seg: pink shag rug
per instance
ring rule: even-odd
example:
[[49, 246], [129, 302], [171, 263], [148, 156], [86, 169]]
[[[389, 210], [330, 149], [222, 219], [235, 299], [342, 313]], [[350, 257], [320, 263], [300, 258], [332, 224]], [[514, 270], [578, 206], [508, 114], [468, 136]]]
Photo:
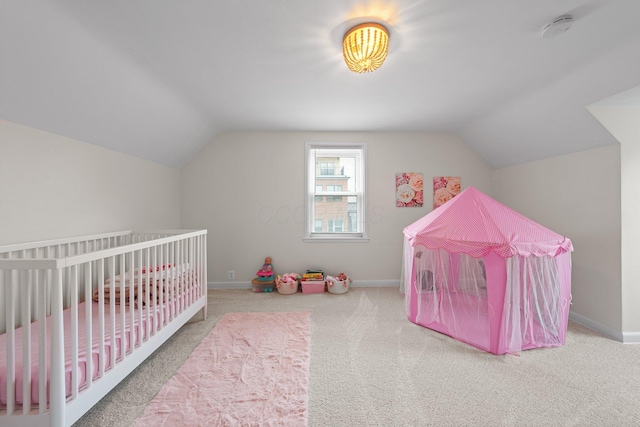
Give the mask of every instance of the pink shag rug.
[[310, 312], [284, 312], [276, 313], [252, 312], [252, 313], [226, 313], [196, 348], [179, 369], [165, 384], [136, 421], [135, 426], [306, 426], [308, 418], [308, 399], [310, 352]]

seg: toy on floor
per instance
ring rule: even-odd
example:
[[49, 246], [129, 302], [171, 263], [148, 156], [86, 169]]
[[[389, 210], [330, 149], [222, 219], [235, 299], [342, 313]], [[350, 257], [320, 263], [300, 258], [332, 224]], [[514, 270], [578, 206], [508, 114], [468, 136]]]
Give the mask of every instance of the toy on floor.
[[258, 280], [263, 282], [274, 281], [274, 274], [271, 257], [266, 257], [263, 265], [262, 269], [257, 272]]
[[272, 260], [271, 257], [266, 257], [263, 265], [261, 269], [256, 273], [257, 277], [252, 280], [252, 288], [254, 292], [273, 292], [274, 287], [275, 275], [272, 264]]

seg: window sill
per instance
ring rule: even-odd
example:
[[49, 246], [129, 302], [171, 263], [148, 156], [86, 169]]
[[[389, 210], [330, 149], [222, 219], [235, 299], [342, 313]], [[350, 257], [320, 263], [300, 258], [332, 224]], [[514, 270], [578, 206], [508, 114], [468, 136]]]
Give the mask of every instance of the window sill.
[[365, 237], [308, 237], [303, 239], [303, 242], [308, 243], [369, 243], [369, 238]]

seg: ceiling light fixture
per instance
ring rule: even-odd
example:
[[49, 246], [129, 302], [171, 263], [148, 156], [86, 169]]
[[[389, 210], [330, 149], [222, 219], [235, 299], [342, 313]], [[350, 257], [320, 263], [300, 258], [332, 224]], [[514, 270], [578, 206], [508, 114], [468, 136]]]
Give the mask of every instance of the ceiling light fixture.
[[389, 33], [386, 27], [380, 24], [371, 22], [358, 25], [348, 30], [343, 39], [343, 53], [345, 61], [349, 69], [354, 72], [359, 73], [371, 72], [379, 68], [385, 60], [388, 52], [389, 42]]

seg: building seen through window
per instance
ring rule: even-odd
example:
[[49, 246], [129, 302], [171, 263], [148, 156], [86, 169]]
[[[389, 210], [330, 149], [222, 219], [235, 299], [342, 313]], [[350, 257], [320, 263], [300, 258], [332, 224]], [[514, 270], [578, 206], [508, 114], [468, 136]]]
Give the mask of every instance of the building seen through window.
[[352, 237], [359, 238], [364, 237], [365, 222], [364, 207], [364, 146], [360, 145], [348, 146], [325, 144], [314, 146], [307, 144], [307, 186], [309, 205], [307, 209], [307, 237], [330, 238]]

